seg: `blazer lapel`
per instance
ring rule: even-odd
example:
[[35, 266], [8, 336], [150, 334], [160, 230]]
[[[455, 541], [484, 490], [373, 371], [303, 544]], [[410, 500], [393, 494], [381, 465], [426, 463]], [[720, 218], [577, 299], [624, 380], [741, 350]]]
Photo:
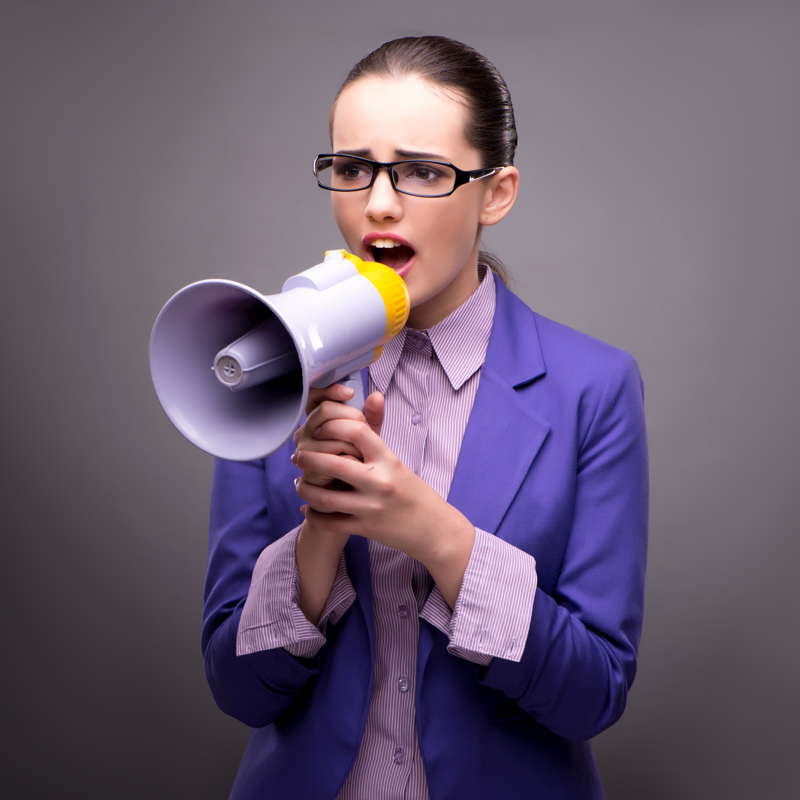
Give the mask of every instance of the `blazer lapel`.
[[[448, 498], [474, 525], [495, 534], [550, 429], [549, 424], [519, 398], [516, 390], [546, 373], [533, 312], [500, 282], [496, 280], [497, 304], [486, 359], [482, 368], [479, 386], [462, 445]], [[367, 540], [352, 536], [345, 549], [349, 572], [368, 628], [370, 644], [374, 653], [374, 625], [372, 593]], [[438, 631], [421, 620], [418, 655], [417, 684], [418, 688]], [[366, 368], [361, 372], [366, 397], [368, 393], [368, 372]]]
[[497, 305], [485, 363], [482, 368], [479, 386], [462, 445], [448, 499], [456, 507], [477, 527], [495, 534], [550, 429], [549, 423], [519, 398], [517, 389], [544, 375], [546, 371], [541, 351], [533, 312], [497, 280]]

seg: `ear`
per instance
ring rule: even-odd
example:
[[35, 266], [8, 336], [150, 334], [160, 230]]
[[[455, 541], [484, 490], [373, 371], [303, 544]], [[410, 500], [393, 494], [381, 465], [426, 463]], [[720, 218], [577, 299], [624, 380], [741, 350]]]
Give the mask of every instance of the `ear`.
[[519, 183], [519, 173], [516, 167], [510, 166], [502, 169], [494, 176], [488, 179], [489, 184], [484, 197], [484, 203], [480, 217], [480, 224], [485, 225], [493, 225], [498, 223], [509, 213], [515, 202], [518, 193]]

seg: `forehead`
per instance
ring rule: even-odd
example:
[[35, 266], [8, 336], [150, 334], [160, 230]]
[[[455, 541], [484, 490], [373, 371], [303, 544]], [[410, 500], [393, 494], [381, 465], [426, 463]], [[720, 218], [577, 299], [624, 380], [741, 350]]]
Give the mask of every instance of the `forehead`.
[[339, 97], [333, 110], [332, 141], [334, 151], [369, 151], [376, 160], [392, 160], [397, 153], [408, 152], [435, 154], [460, 166], [466, 159], [479, 161], [477, 152], [467, 144], [464, 134], [467, 112], [465, 105], [456, 94], [443, 87], [425, 81], [417, 77], [385, 78], [372, 76], [359, 79], [344, 90]]

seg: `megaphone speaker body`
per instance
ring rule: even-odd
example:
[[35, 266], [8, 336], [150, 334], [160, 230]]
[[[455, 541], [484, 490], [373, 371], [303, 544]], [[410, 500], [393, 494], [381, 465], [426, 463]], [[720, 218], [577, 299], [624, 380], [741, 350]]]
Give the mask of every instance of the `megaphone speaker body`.
[[400, 330], [408, 317], [408, 294], [402, 279], [386, 266], [363, 261], [342, 251], [332, 251], [323, 263], [287, 280], [280, 294], [265, 296], [250, 287], [228, 280], [204, 280], [185, 287], [170, 299], [157, 318], [150, 340], [150, 368], [157, 396], [168, 417], [186, 438], [213, 456], [238, 461], [251, 461], [276, 451], [287, 442], [302, 421], [311, 385], [322, 387], [353, 376], [379, 356], [383, 344]]

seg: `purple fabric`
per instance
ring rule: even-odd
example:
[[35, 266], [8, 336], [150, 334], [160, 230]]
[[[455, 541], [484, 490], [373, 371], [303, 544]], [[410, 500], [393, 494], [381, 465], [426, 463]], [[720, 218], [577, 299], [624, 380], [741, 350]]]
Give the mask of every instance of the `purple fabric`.
[[[558, 800], [595, 800], [605, 797], [588, 740], [620, 718], [634, 677], [642, 619], [647, 516], [647, 464], [641, 379], [630, 355], [535, 314], [498, 282], [497, 308], [480, 381], [447, 499], [478, 528], [536, 558], [538, 585], [525, 647], [519, 662], [497, 657], [485, 668], [450, 653], [448, 636], [421, 617], [414, 692], [418, 739], [431, 800], [541, 796]], [[375, 617], [367, 541], [353, 536], [345, 548], [345, 564], [357, 597], [335, 625], [328, 625], [324, 647], [311, 659], [295, 658], [283, 646], [236, 657], [236, 635], [255, 564], [264, 548], [301, 522], [289, 446], [268, 459], [247, 464], [217, 461], [213, 485], [203, 642], [208, 680], [216, 701], [225, 712], [254, 727], [231, 797], [249, 800], [266, 797], [335, 798], [355, 762], [366, 725], [375, 671]]]
[[[531, 556], [478, 529], [476, 539], [454, 614], [436, 586], [430, 591], [430, 575], [422, 565], [401, 552], [370, 541], [369, 550], [376, 633], [376, 668], [368, 719], [356, 761], [337, 800], [361, 800], [382, 796], [424, 800], [429, 796], [417, 738], [413, 691], [420, 616], [449, 636], [449, 652], [487, 667], [494, 656], [519, 660], [525, 644], [536, 586], [535, 561]], [[370, 391], [379, 390], [386, 395], [386, 416], [381, 436], [403, 462], [443, 497], [447, 497], [464, 433], [477, 390], [495, 309], [495, 284], [490, 272], [476, 292], [458, 309], [426, 333], [405, 328], [385, 348], [381, 358], [370, 369]], [[237, 636], [237, 655], [283, 646], [295, 656], [310, 658], [324, 645], [327, 623], [336, 624], [356, 597], [342, 557], [334, 584], [317, 626], [312, 625], [299, 610], [295, 550], [298, 528], [265, 549], [258, 560]]]

